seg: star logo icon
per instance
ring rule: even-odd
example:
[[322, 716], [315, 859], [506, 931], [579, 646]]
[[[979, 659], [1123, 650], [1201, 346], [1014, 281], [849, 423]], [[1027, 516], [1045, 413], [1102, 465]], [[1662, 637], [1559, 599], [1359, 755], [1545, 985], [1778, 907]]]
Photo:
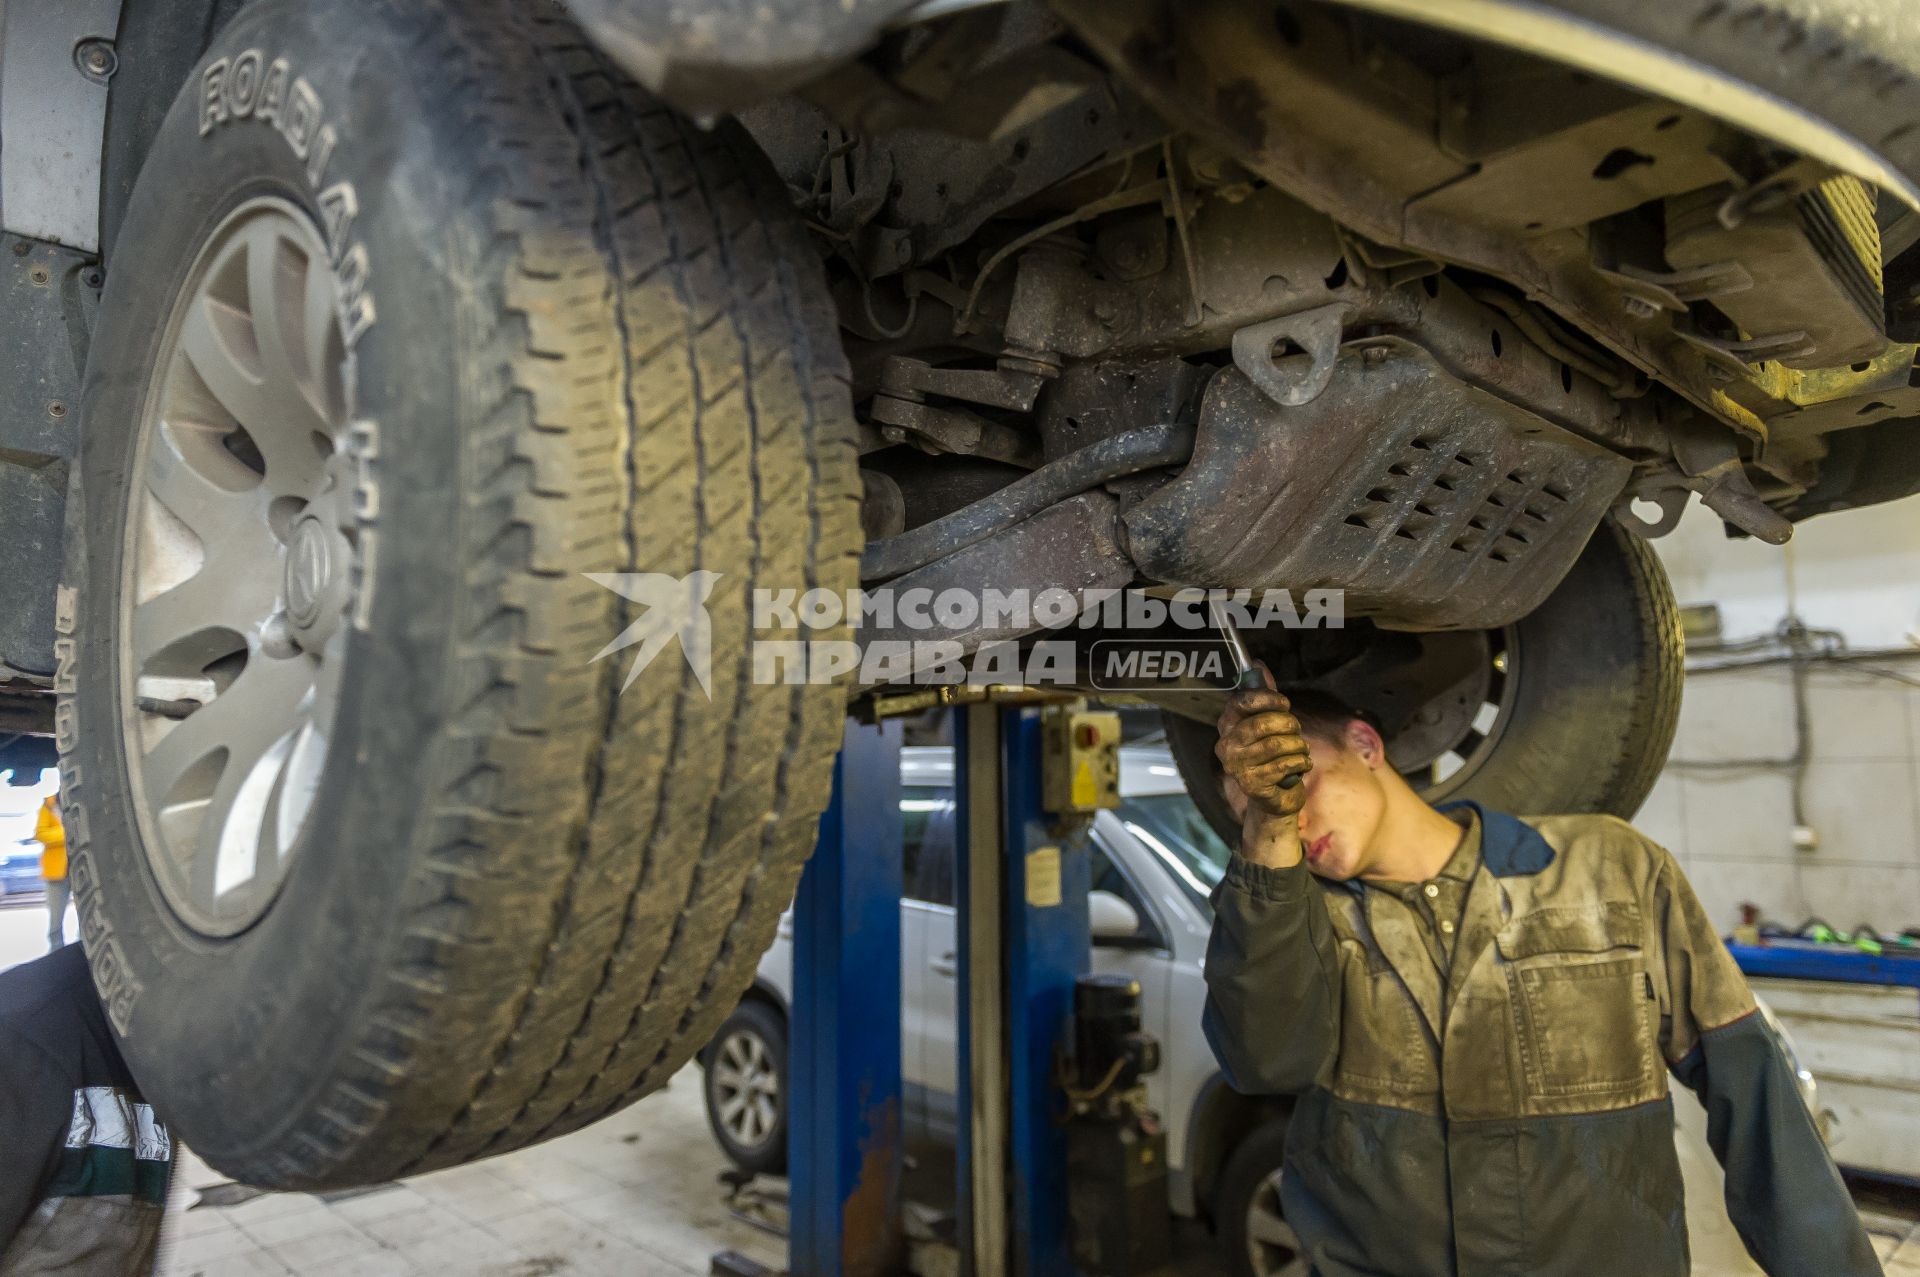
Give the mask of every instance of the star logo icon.
[[663, 573], [585, 573], [586, 578], [647, 609], [591, 659], [595, 662], [630, 647], [639, 646], [620, 691], [624, 692], [669, 642], [678, 636], [683, 654], [703, 691], [711, 699], [712, 626], [705, 605], [722, 573], [698, 569], [679, 579]]

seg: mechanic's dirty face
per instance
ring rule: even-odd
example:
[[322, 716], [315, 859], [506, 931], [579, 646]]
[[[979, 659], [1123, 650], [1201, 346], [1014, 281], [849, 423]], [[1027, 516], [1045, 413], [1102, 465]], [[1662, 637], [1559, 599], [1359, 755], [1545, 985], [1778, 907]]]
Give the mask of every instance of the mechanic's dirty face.
[[1339, 743], [1309, 732], [1306, 737], [1313, 766], [1303, 780], [1307, 798], [1298, 818], [1298, 830], [1308, 867], [1316, 875], [1342, 882], [1365, 873], [1374, 859], [1374, 842], [1385, 812], [1386, 794], [1378, 769], [1384, 765], [1384, 754], [1370, 729], [1361, 728]]

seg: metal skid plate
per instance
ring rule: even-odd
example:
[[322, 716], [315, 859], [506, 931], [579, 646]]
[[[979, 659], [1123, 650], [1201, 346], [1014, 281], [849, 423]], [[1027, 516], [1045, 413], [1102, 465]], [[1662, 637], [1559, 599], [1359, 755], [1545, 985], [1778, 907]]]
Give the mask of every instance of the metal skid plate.
[[1160, 582], [1217, 587], [1343, 588], [1349, 615], [1369, 615], [1384, 626], [1417, 629], [1486, 628], [1510, 623], [1532, 611], [1559, 582], [1628, 478], [1631, 463], [1450, 375], [1426, 351], [1394, 337], [1376, 337], [1342, 347], [1326, 390], [1302, 406], [1281, 408], [1238, 370], [1223, 371], [1210, 385], [1203, 400], [1195, 456], [1182, 474], [1122, 516], [1129, 553], [1145, 575]]
[[[895, 598], [904, 601], [916, 591], [929, 600], [950, 587], [979, 592], [1024, 589], [1034, 596], [1047, 589], [1061, 589], [1079, 597], [1089, 590], [1118, 588], [1131, 582], [1134, 569], [1115, 542], [1114, 498], [1096, 491], [1069, 498], [1012, 527], [887, 583]], [[864, 622], [859, 636], [864, 644], [915, 642], [921, 644], [958, 643], [968, 653], [988, 642], [1021, 638], [1025, 627], [1007, 624], [947, 626], [935, 616], [931, 625], [916, 625], [896, 617], [891, 625]]]

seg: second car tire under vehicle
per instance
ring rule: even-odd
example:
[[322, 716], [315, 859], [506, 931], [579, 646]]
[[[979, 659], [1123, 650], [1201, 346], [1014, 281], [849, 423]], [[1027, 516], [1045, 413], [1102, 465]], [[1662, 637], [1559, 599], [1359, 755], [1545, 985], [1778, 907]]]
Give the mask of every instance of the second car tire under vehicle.
[[[1490, 681], [1462, 701], [1457, 738], [1424, 745], [1421, 758], [1408, 758], [1391, 728], [1386, 736], [1389, 755], [1433, 801], [1470, 799], [1499, 810], [1535, 812], [1593, 811], [1631, 818], [1660, 775], [1677, 722], [1682, 691], [1684, 643], [1672, 588], [1651, 544], [1608, 519], [1601, 524], [1565, 579], [1539, 608], [1512, 625], [1485, 636]], [[1239, 824], [1221, 791], [1214, 724], [1166, 713], [1167, 740], [1197, 804], [1229, 844], [1237, 839]], [[1337, 689], [1364, 710], [1381, 710], [1378, 685]], [[1440, 775], [1425, 769], [1429, 756], [1454, 755], [1453, 769]], [[1326, 677], [1292, 680], [1282, 673], [1282, 685], [1325, 685]], [[1484, 700], [1493, 710], [1486, 720], [1474, 716]], [[1437, 697], [1430, 706], [1440, 714], [1452, 709]], [[1411, 777], [1415, 763], [1425, 774]]]

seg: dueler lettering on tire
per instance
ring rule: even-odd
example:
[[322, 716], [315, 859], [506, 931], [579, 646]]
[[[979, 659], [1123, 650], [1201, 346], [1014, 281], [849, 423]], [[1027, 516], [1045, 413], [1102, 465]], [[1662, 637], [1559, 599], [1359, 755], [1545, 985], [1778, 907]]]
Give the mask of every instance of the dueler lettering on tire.
[[55, 613], [56, 695], [56, 747], [61, 759], [60, 801], [68, 855], [69, 886], [79, 925], [80, 938], [88, 955], [98, 991], [111, 1023], [122, 1033], [126, 1032], [142, 985], [133, 975], [111, 927], [99, 908], [98, 878], [94, 868], [85, 798], [88, 794], [86, 771], [74, 753], [76, 737], [71, 696], [74, 692], [76, 603], [73, 587], [63, 584], [57, 588]]
[[[603, 64], [557, 5], [508, 0], [255, 0], [219, 34], [156, 133], [115, 246], [90, 355], [62, 599], [60, 742], [87, 950], [142, 1086], [194, 1150], [236, 1180], [295, 1189], [383, 1180], [514, 1148], [584, 1125], [663, 1084], [733, 1009], [792, 894], [827, 797], [846, 704], [843, 687], [753, 683], [754, 589], [852, 589], [860, 545], [854, 431], [846, 371], [820, 261], [776, 176], [740, 129], [694, 127]], [[683, 661], [653, 661], [623, 695], [621, 663], [591, 660], [639, 611], [587, 574], [711, 572], [711, 700]]]

